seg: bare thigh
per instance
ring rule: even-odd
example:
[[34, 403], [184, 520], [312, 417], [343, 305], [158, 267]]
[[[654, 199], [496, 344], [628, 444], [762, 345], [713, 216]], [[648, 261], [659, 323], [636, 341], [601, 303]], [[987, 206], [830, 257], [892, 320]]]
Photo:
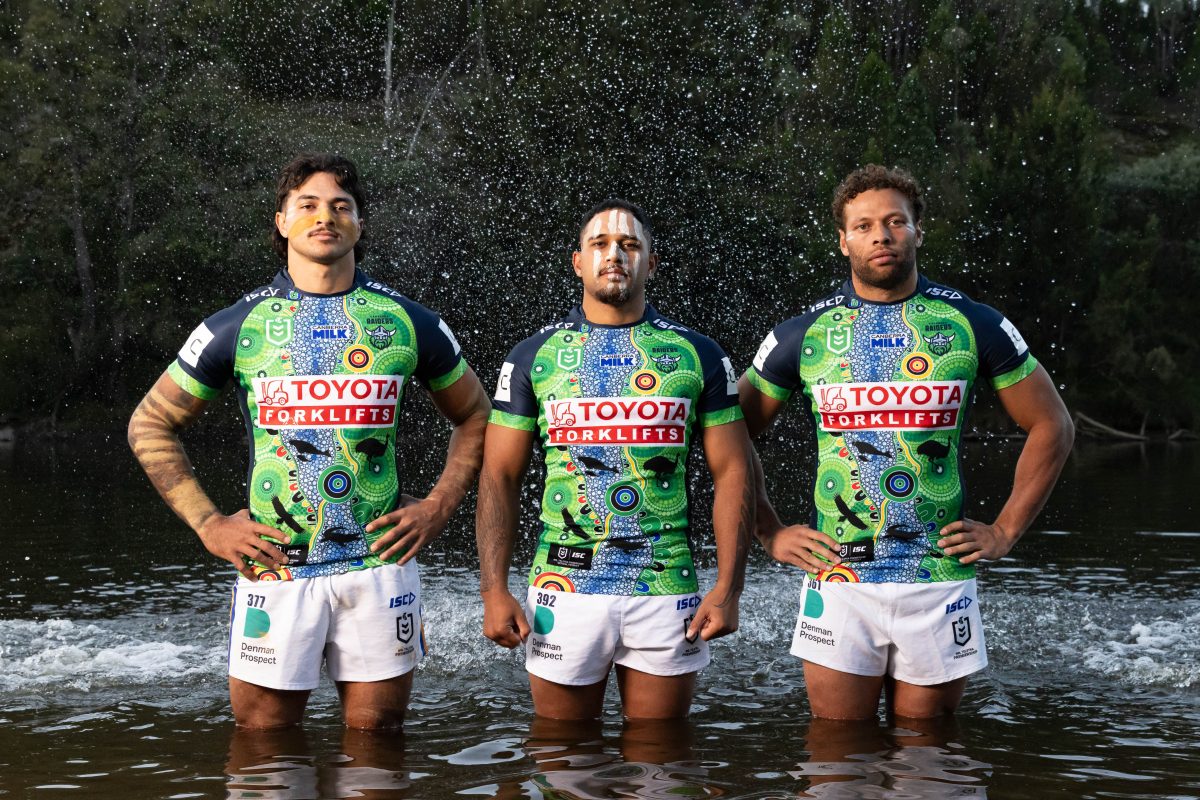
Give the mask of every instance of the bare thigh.
[[917, 685], [889, 678], [887, 688], [889, 713], [898, 718], [921, 719], [930, 719], [954, 713], [960, 702], [964, 692], [967, 678], [963, 677], [946, 683], [931, 685]]
[[553, 682], [531, 674], [529, 676], [535, 714], [539, 716], [554, 719], [582, 720], [599, 717], [602, 711], [607, 678], [591, 685], [570, 685]]
[[380, 731], [399, 730], [403, 724], [413, 683], [415, 669], [400, 676], [380, 681], [362, 682], [343, 681], [336, 684], [342, 703], [346, 727], [362, 730]]
[[813, 715], [824, 719], [845, 720], [860, 720], [876, 718], [885, 676], [865, 676], [848, 673], [819, 665], [806, 660], [803, 662], [805, 683]]
[[694, 692], [696, 672], [673, 676], [660, 676], [617, 665], [617, 677], [625, 717], [632, 719], [679, 719], [687, 717]]
[[230, 676], [229, 685], [231, 704], [236, 723], [240, 727], [262, 730], [285, 728], [299, 724], [302, 719], [310, 690], [281, 690], [260, 686]]

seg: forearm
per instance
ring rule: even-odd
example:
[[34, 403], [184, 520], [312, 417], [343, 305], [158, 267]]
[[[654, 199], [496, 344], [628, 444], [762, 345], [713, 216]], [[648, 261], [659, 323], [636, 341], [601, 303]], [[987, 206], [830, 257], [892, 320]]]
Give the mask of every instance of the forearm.
[[742, 592], [750, 540], [755, 530], [755, 513], [756, 507], [754, 481], [748, 463], [744, 468], [729, 469], [719, 477], [714, 476], [713, 524], [717, 550], [718, 572], [717, 584], [715, 588], [722, 604]]
[[770, 502], [766, 489], [765, 475], [757, 450], [751, 447], [752, 482], [752, 498], [754, 505], [754, 525], [752, 529], [754, 535], [765, 546], [770, 537], [784, 525]]
[[498, 476], [489, 470], [484, 470], [480, 477], [480, 482], [476, 518], [476, 535], [480, 572], [480, 592], [485, 595], [497, 589], [507, 591], [508, 574], [514, 548], [518, 517], [518, 504], [519, 482], [515, 479]]
[[189, 527], [198, 532], [211, 517], [219, 512], [197, 481], [189, 459], [178, 436], [178, 431], [199, 411], [188, 403], [187, 398], [169, 397], [157, 383], [134, 411], [128, 426], [128, 442], [134, 454], [155, 488], [166, 503]]
[[1048, 499], [1070, 452], [1074, 436], [1073, 425], [1068, 417], [1064, 417], [1035, 426], [1030, 429], [1015, 470], [1013, 489], [995, 522], [1014, 543], [1028, 529]]
[[455, 426], [448, 443], [445, 466], [435, 485], [428, 494], [428, 498], [436, 500], [443, 508], [448, 517], [458, 507], [475, 481], [481, 467], [484, 435], [487, 424], [487, 410], [483, 409], [473, 414], [460, 424]]

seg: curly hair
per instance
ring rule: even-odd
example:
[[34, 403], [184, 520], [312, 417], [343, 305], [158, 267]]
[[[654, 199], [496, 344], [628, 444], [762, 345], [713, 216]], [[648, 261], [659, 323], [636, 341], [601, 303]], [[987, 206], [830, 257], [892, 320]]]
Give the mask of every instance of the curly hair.
[[[345, 157], [329, 153], [303, 153], [295, 157], [282, 168], [277, 183], [275, 212], [283, 211], [289, 193], [300, 186], [315, 174], [324, 172], [332, 174], [338, 185], [353, 197], [360, 220], [365, 220], [367, 216], [366, 198], [354, 163]], [[288, 240], [272, 225], [272, 246], [277, 255], [286, 262], [288, 250]], [[361, 261], [366, 252], [365, 231], [353, 248], [356, 263]]]
[[839, 229], [845, 229], [844, 208], [847, 203], [863, 192], [878, 189], [893, 189], [900, 192], [909, 200], [914, 216], [914, 223], [920, 223], [924, 206], [920, 186], [912, 175], [901, 169], [891, 169], [875, 164], [868, 164], [850, 173], [835, 189], [831, 206], [833, 217]]

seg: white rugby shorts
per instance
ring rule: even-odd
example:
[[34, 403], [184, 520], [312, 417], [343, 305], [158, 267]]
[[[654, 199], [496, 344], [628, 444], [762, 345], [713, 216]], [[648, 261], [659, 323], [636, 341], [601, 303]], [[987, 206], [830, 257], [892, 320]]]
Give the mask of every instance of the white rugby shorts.
[[526, 642], [526, 668], [532, 674], [552, 682], [567, 685], [590, 685], [605, 679], [614, 663], [653, 675], [672, 676], [697, 672], [710, 662], [709, 644], [698, 637], [691, 643], [684, 636], [701, 599], [698, 594], [655, 596], [632, 596], [600, 595], [554, 591], [530, 586], [525, 611], [531, 630]]
[[791, 647], [791, 654], [819, 665], [847, 673], [868, 676], [888, 675], [912, 685], [933, 685], [947, 682], [986, 668], [987, 658], [975, 580], [929, 583], [858, 583], [819, 581], [806, 574], [801, 595], [801, 607]]
[[280, 690], [309, 690], [317, 687], [323, 659], [333, 681], [371, 682], [397, 677], [414, 669], [426, 652], [418, 565], [412, 560], [403, 566], [391, 564], [333, 575], [282, 581], [251, 581], [239, 576], [234, 586], [230, 620], [229, 675], [250, 683]]

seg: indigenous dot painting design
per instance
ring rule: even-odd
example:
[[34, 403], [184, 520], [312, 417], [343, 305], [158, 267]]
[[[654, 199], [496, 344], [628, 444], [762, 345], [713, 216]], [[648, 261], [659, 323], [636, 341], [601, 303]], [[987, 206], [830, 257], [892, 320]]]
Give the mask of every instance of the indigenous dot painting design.
[[[418, 330], [410, 308], [432, 332], [422, 341], [438, 342], [439, 356], [420, 369], [445, 371], [433, 379], [452, 382], [465, 368], [450, 338], [436, 339], [437, 316], [357, 273], [355, 286], [346, 294], [326, 296], [302, 294], [282, 273], [273, 284], [209, 319], [232, 350], [232, 361], [188, 362], [194, 376], [177, 361], [169, 371], [184, 388], [215, 395], [223, 370], [232, 370], [248, 422], [252, 452], [248, 499], [252, 518], [288, 534], [289, 567], [273, 571], [254, 566], [263, 579], [289, 579], [331, 574], [376, 566], [383, 562], [368, 549], [378, 534], [367, 534], [364, 525], [396, 507], [400, 490], [395, 454], [396, 418], [405, 383], [418, 371]], [[328, 419], [282, 420], [272, 428], [261, 413], [276, 410], [320, 406], [325, 398], [324, 413], [351, 413], [357, 398], [370, 397], [368, 413], [385, 415], [360, 428], [358, 416], [335, 423]], [[307, 387], [308, 397], [298, 395], [300, 383]]]
[[[1033, 371], [1037, 364], [1015, 337], [1003, 330], [997, 312], [923, 280], [917, 293], [906, 302], [873, 304], [855, 297], [848, 285], [804, 315], [779, 326], [765, 345], [751, 378], [762, 390], [784, 400], [790, 391], [771, 383], [769, 375], [785, 375], [788, 362], [807, 396], [816, 424], [817, 467], [814, 492], [815, 526], [843, 543], [871, 541], [870, 547], [846, 550], [869, 556], [821, 573], [821, 579], [857, 582], [918, 582], [959, 580], [972, 577], [975, 569], [946, 556], [936, 546], [942, 526], [963, 516], [963, 489], [959, 464], [959, 444], [976, 378], [981, 372], [979, 335], [988, 335], [988, 351], [996, 363], [987, 365], [993, 384], [1010, 385]], [[953, 406], [952, 417], [918, 416], [931, 396], [949, 398], [943, 409]]]
[[[594, 326], [573, 313], [574, 325], [553, 331], [523, 358], [520, 368], [529, 379], [528, 390], [536, 401], [537, 423], [546, 453], [546, 479], [541, 510], [543, 530], [530, 572], [530, 585], [583, 593], [621, 595], [666, 595], [694, 593], [698, 587], [690, 546], [686, 473], [688, 444], [698, 417], [712, 425], [740, 418], [735, 394], [729, 395], [727, 406], [701, 413], [708, 378], [711, 393], [718, 373], [722, 396], [726, 390], [725, 368], [720, 366], [715, 344], [650, 312], [645, 321], [629, 327]], [[677, 438], [623, 444], [619, 441], [578, 440], [555, 444], [551, 427], [585, 422], [574, 418], [588, 412], [593, 423], [602, 418], [612, 435], [657, 424], [627, 418], [607, 419], [597, 405], [585, 412], [579, 403], [607, 403], [610, 411], [621, 405], [626, 409], [671, 407], [680, 414], [673, 422]], [[704, 356], [689, 336], [705, 342]], [[567, 424], [559, 414], [574, 414]], [[558, 407], [568, 411], [546, 411]]]

